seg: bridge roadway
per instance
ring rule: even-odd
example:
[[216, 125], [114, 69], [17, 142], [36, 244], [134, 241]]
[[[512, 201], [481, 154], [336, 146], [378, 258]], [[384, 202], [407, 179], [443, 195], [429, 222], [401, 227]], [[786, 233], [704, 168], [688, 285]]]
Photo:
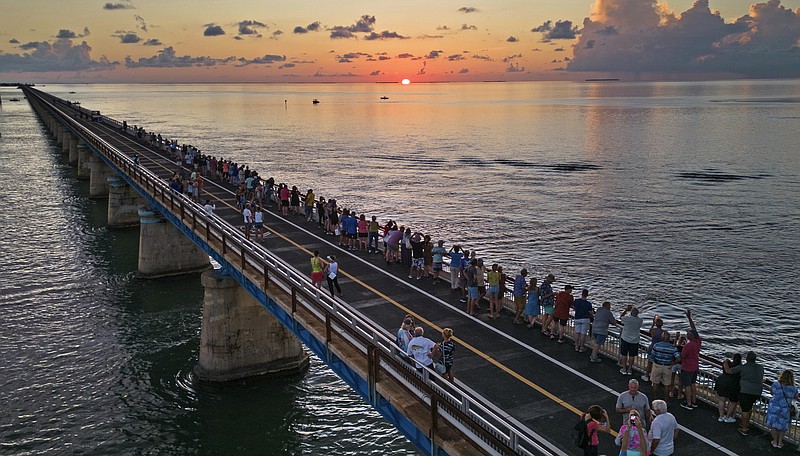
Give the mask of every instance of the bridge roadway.
[[[340, 267], [340, 279], [344, 301], [394, 334], [407, 312], [426, 329], [426, 335], [435, 341], [440, 341], [439, 331], [445, 327], [453, 328], [457, 345], [453, 370], [458, 383], [475, 391], [568, 453], [583, 454], [571, 444], [572, 429], [581, 411], [596, 403], [609, 411], [613, 429], [619, 429], [622, 417], [614, 412], [617, 393], [625, 390], [629, 377], [621, 375], [615, 362], [607, 359], [595, 364], [588, 361], [588, 353], [576, 353], [571, 343], [558, 344], [523, 325], [514, 325], [507, 309], [499, 320], [487, 320], [485, 312], [476, 317], [467, 316], [457, 294], [446, 282], [434, 286], [430, 280], [412, 280], [407, 278], [408, 270], [397, 265], [387, 266], [380, 255], [348, 252], [336, 246], [337, 239], [322, 232], [315, 222], [306, 222], [303, 216], [279, 216], [272, 205], [264, 220], [269, 232], [262, 245], [300, 270], [310, 270], [309, 258], [315, 249], [323, 255], [336, 254]], [[676, 441], [676, 455], [768, 454], [774, 451], [758, 429], [752, 428], [750, 437], [739, 436], [734, 425], [717, 422], [715, 409], [706, 404], [691, 412], [679, 407], [677, 400], [669, 400], [669, 409], [677, 418], [682, 430]], [[104, 124], [82, 120], [85, 126], [125, 153], [138, 153], [142, 165], [167, 180], [176, 169], [169, 157]], [[235, 206], [232, 186], [207, 180], [201, 200], [210, 199], [216, 204], [216, 214], [235, 226], [242, 226], [242, 218]], [[617, 454], [618, 450], [610, 436], [600, 435], [600, 454]], [[643, 385], [642, 390], [647, 395], [651, 387]]]

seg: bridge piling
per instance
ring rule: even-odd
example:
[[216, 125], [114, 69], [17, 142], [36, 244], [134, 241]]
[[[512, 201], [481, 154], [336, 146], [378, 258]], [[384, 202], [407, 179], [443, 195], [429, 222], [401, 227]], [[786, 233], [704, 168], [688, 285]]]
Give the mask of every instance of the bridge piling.
[[76, 149], [77, 155], [77, 178], [80, 180], [86, 180], [90, 179], [91, 171], [89, 164], [89, 160], [93, 153], [89, 147], [85, 144], [82, 143], [77, 145]]
[[195, 372], [200, 379], [208, 381], [230, 381], [252, 376], [269, 375], [289, 375], [304, 371], [308, 365], [308, 357], [299, 341], [249, 293], [233, 278], [221, 271], [209, 270], [200, 275], [205, 290], [199, 359]]
[[68, 152], [68, 159], [69, 163], [78, 164], [78, 154], [77, 147], [79, 143], [78, 138], [74, 135], [70, 133], [68, 140], [67, 148]]
[[[108, 222], [107, 224], [109, 228], [121, 228], [137, 226], [140, 221], [138, 212], [140, 208], [147, 206], [145, 200], [130, 186], [121, 178], [116, 176], [108, 177], [109, 188], [108, 211]], [[81, 170], [79, 166], [79, 178]]]
[[62, 150], [62, 154], [69, 154], [70, 162], [70, 163], [74, 163], [77, 161], [77, 157], [75, 157], [75, 161], [72, 160], [72, 155], [68, 153], [70, 152], [70, 143], [74, 138], [73, 134], [65, 129], [62, 138], [61, 148]]
[[138, 268], [138, 276], [144, 278], [155, 278], [179, 275], [198, 272], [208, 269], [210, 265], [208, 254], [204, 252], [174, 226], [152, 211], [146, 210], [137, 210], [140, 220], [140, 230]]
[[89, 196], [92, 198], [102, 198], [108, 196], [108, 177], [114, 176], [114, 171], [98, 156], [91, 153], [88, 161], [90, 172]]

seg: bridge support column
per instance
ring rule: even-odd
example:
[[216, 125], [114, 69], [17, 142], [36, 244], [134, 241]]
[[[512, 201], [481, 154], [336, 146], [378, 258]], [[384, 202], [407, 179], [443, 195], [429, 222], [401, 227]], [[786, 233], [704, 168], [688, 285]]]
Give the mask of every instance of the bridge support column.
[[89, 147], [85, 144], [78, 144], [76, 148], [77, 156], [77, 178], [80, 180], [89, 180], [91, 173], [90, 164], [89, 160], [93, 153]]
[[140, 224], [139, 254], [138, 261], [138, 276], [145, 278], [154, 278], [186, 274], [203, 271], [210, 267], [209, 257], [188, 238], [181, 233], [177, 228], [152, 211], [144, 210], [139, 210]]
[[[70, 152], [69, 145], [70, 142], [74, 137], [71, 132], [65, 130], [62, 139], [61, 148], [62, 146], [62, 153], [67, 154]], [[71, 159], [69, 163], [74, 163]], [[70, 153], [70, 158], [72, 157]]]
[[89, 158], [90, 177], [89, 192], [89, 196], [97, 198], [108, 196], [108, 178], [114, 175], [112, 169], [98, 156], [92, 153]]
[[205, 290], [199, 359], [195, 372], [200, 379], [211, 381], [229, 381], [257, 375], [289, 375], [305, 370], [308, 365], [308, 356], [297, 339], [232, 278], [218, 271], [210, 270], [202, 273], [201, 280]]
[[130, 186], [121, 178], [116, 176], [108, 177], [109, 189], [108, 212], [108, 219], [107, 226], [110, 228], [121, 228], [135, 226], [139, 224], [140, 220], [138, 211], [146, 205], [145, 200]]
[[71, 163], [78, 164], [78, 155], [77, 150], [78, 140], [76, 136], [70, 134], [68, 138], [67, 151], [68, 149], [68, 162]]
[[53, 131], [56, 142], [59, 146], [63, 144], [63, 138], [64, 130], [59, 123], [56, 122], [56, 123], [55, 127]]

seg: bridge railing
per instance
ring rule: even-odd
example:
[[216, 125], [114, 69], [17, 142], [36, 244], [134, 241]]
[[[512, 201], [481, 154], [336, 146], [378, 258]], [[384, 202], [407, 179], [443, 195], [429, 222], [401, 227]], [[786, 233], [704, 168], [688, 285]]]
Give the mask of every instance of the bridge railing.
[[105, 157], [181, 222], [207, 243], [222, 259], [237, 268], [254, 284], [266, 291], [276, 287], [291, 297], [291, 307], [283, 310], [294, 317], [300, 314], [312, 316], [324, 325], [324, 331], [319, 335], [329, 347], [333, 341], [342, 342], [348, 347], [348, 356], [355, 350], [366, 360], [367, 379], [370, 386], [370, 400], [377, 400], [382, 379], [391, 379], [426, 406], [430, 416], [429, 438], [434, 441], [443, 423], [455, 430], [489, 454], [520, 454], [524, 455], [565, 454], [551, 443], [508, 415], [483, 397], [444, 380], [431, 369], [423, 369], [421, 374], [409, 363], [401, 357], [393, 335], [340, 300], [321, 293], [311, 284], [308, 277], [261, 246], [246, 239], [242, 232], [216, 216], [208, 216], [203, 208], [184, 195], [173, 191], [160, 177], [136, 163], [129, 157], [89, 130], [53, 103], [46, 101], [58, 98], [32, 91], [51, 112], [80, 133], [84, 140]]

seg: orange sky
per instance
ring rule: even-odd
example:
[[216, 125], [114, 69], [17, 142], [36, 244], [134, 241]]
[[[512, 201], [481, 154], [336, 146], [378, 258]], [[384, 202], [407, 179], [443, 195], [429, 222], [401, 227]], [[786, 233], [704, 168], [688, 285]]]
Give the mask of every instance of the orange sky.
[[[306, 1], [130, 0], [72, 0], [65, 2], [15, 0], [3, 7], [0, 19], [0, 79], [39, 82], [395, 82], [407, 77], [414, 82], [496, 80], [572, 79], [606, 76], [633, 78], [782, 77], [798, 77], [800, 64], [791, 57], [800, 33], [800, 0], [792, 0], [753, 6], [739, 0], [700, 1], [678, 0], [666, 3], [653, 0], [506, 0], [466, 2], [409, 0], [402, 2], [333, 1], [311, 0]], [[759, 68], [777, 63], [782, 64], [769, 75]]]

